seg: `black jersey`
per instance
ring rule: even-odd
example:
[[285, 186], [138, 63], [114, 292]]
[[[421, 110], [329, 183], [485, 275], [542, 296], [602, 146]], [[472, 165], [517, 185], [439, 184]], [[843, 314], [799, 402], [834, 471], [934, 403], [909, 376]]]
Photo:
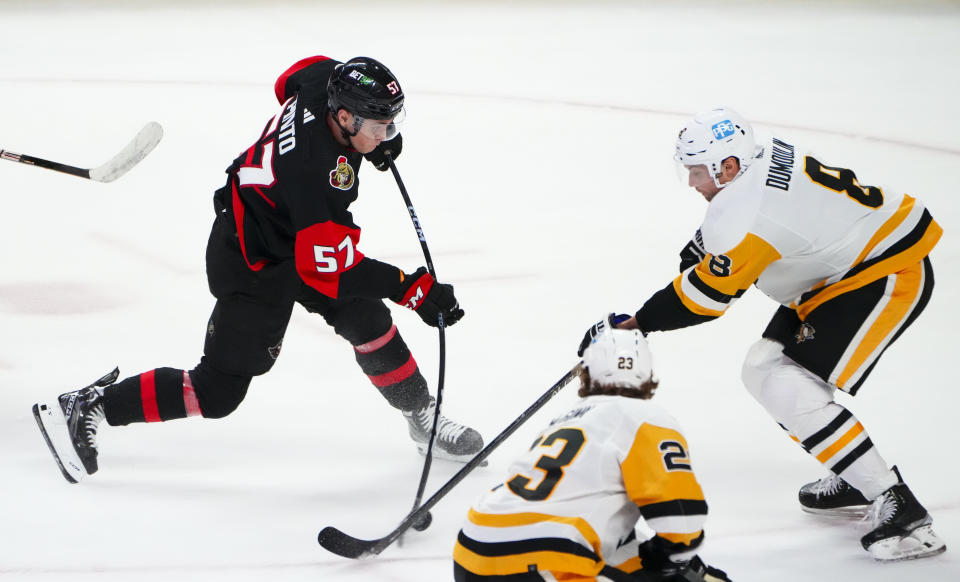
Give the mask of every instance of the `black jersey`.
[[347, 296], [390, 297], [398, 291], [404, 274], [397, 268], [364, 256], [358, 247], [361, 229], [354, 221], [348, 206], [358, 197], [359, 170], [363, 157], [358, 151], [337, 142], [327, 124], [326, 83], [337, 62], [326, 57], [313, 57], [297, 62], [280, 76], [274, 89], [282, 108], [266, 125], [257, 141], [234, 161], [227, 171], [230, 175], [231, 207], [243, 256], [249, 268], [258, 272], [265, 264], [293, 260], [298, 274], [307, 285], [332, 298]]

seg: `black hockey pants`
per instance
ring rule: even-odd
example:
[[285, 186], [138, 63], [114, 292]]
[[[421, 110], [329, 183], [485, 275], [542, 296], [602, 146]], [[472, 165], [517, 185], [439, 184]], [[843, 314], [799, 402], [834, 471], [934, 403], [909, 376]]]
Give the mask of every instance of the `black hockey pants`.
[[126, 379], [104, 390], [104, 405], [107, 422], [112, 425], [169, 420], [200, 414], [209, 418], [223, 417], [235, 410], [245, 396], [251, 377], [269, 372], [280, 353], [283, 339], [295, 302], [310, 312], [320, 314], [335, 331], [353, 345], [356, 359], [362, 370], [391, 405], [402, 410], [413, 410], [425, 406], [429, 399], [426, 382], [408, 348], [393, 323], [389, 309], [379, 298], [328, 298], [303, 283], [296, 271], [292, 260], [266, 265], [259, 271], [249, 270], [241, 254], [231, 215], [220, 214], [214, 224], [207, 247], [207, 273], [210, 290], [217, 300], [205, 331], [204, 355], [199, 364], [189, 372], [172, 368], [158, 368]]

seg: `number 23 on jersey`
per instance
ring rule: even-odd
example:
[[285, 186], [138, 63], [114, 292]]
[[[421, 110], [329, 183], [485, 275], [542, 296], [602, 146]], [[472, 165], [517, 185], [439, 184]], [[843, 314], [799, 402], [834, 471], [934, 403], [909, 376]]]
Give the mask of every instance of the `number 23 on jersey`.
[[[544, 473], [538, 478], [519, 473], [506, 482], [506, 486], [515, 494], [529, 501], [544, 501], [552, 494], [566, 474], [565, 472], [576, 459], [587, 441], [584, 431], [579, 428], [561, 428], [537, 439], [531, 447], [531, 451], [538, 448], [554, 449], [550, 453], [542, 454], [531, 467]], [[668, 473], [678, 471], [692, 474], [691, 463], [685, 446], [680, 438], [661, 438], [656, 443], [656, 452], [645, 450], [639, 454], [657, 454], [662, 464], [662, 470]], [[664, 432], [663, 436], [672, 435], [678, 437], [677, 433], [656, 427], [657, 432]], [[562, 444], [559, 451], [555, 451], [558, 443]]]

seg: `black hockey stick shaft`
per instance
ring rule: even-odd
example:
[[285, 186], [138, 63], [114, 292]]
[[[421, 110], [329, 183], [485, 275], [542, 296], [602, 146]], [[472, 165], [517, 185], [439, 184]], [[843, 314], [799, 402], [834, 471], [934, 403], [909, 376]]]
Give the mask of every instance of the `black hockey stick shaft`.
[[35, 166], [88, 179], [90, 178], [90, 169], [86, 169], [27, 155], [9, 151], [10, 150], [0, 150], [0, 158], [29, 165]]
[[[445, 327], [442, 312], [438, 317], [438, 339], [439, 347], [438, 380], [436, 402], [430, 436], [416, 496], [413, 505], [413, 511], [419, 506], [425, 489], [431, 467], [434, 442], [441, 409], [443, 391], [445, 376]], [[410, 198], [391, 155], [387, 153], [385, 157], [403, 198], [420, 243], [428, 272], [436, 282], [437, 276], [420, 222]]]
[[400, 191], [417, 234], [425, 259], [428, 272], [436, 279], [436, 273], [420, 222], [405, 186], [400, 176], [393, 159], [390, 154], [386, 154], [386, 159]]
[[326, 527], [319, 533], [318, 542], [330, 552], [352, 559], [376, 555], [390, 545], [414, 524], [424, 517], [430, 509], [434, 506], [470, 473], [476, 468], [505, 440], [551, 399], [567, 384], [579, 374], [580, 364], [577, 364], [552, 386], [465, 465], [449, 480], [419, 507], [414, 509], [392, 532], [382, 538], [371, 540], [362, 540], [348, 535], [333, 527]]

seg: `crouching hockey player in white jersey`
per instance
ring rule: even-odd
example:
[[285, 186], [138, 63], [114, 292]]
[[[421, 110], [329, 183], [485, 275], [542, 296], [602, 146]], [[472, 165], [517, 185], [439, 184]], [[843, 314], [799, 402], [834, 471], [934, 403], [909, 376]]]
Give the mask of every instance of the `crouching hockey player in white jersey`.
[[583, 354], [584, 364], [579, 395], [583, 397], [566, 413], [555, 419], [540, 433], [529, 450], [510, 465], [507, 480], [483, 495], [469, 512], [454, 549], [454, 579], [459, 582], [639, 580], [689, 582], [728, 582], [725, 572], [705, 565], [695, 552], [702, 541], [707, 505], [691, 464], [687, 443], [677, 423], [666, 411], [649, 401], [658, 383], [653, 378], [650, 353], [641, 332], [613, 329], [597, 336]]
[[681, 253], [681, 275], [647, 301], [634, 317], [609, 323], [646, 332], [676, 329], [716, 319], [753, 284], [781, 305], [760, 339], [747, 353], [742, 375], [745, 386], [789, 435], [830, 472], [827, 477], [799, 489], [801, 507], [811, 512], [841, 515], [870, 515], [873, 529], [862, 538], [862, 546], [880, 561], [927, 557], [945, 551], [945, 545], [931, 530], [932, 519], [904, 482], [897, 468], [887, 466], [859, 421], [833, 398], [836, 388], [855, 395], [887, 347], [895, 341], [926, 307], [934, 282], [929, 254], [943, 232], [922, 203], [914, 197], [861, 184], [852, 170], [827, 165], [795, 144], [775, 138], [759, 147], [749, 124], [730, 109], [717, 109], [697, 115], [678, 135], [675, 158], [688, 174], [688, 181], [710, 204], [700, 230]]

